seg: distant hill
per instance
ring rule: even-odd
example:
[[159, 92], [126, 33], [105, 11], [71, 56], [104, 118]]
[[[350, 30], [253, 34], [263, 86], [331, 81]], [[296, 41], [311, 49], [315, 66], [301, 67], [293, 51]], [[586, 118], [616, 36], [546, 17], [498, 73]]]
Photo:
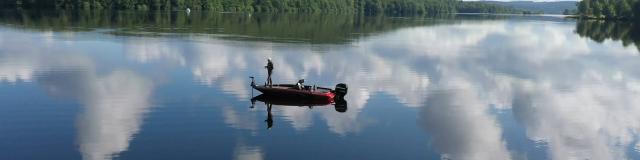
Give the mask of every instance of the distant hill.
[[545, 2], [523, 1], [509, 1], [511, 2], [505, 1], [480, 1], [485, 3], [501, 5], [514, 8], [515, 9], [531, 11], [540, 11], [546, 14], [562, 14], [565, 9], [572, 10], [578, 9], [576, 5], [577, 1], [565, 1]]

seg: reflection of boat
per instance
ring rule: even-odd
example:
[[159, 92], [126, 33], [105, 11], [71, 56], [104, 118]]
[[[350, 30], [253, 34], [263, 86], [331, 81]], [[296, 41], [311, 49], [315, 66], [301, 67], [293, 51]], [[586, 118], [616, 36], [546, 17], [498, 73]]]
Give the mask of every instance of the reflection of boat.
[[271, 129], [273, 125], [273, 120], [271, 110], [273, 105], [288, 106], [307, 106], [310, 108], [316, 106], [325, 106], [329, 105], [333, 103], [337, 112], [347, 112], [347, 101], [343, 98], [337, 98], [335, 100], [314, 99], [304, 98], [291, 98], [280, 96], [276, 96], [265, 94], [260, 95], [252, 98], [251, 101], [251, 108], [255, 107], [254, 106], [256, 101], [264, 102], [267, 107], [267, 118], [265, 121], [267, 124], [267, 129]]
[[255, 101], [255, 100], [275, 105], [292, 106], [322, 106], [331, 104], [333, 101], [333, 99], [329, 100], [321, 99], [307, 99], [293, 98], [289, 98], [281, 96], [274, 96], [267, 94], [262, 94], [253, 98], [250, 100]]
[[299, 89], [296, 84], [284, 84], [262, 85], [256, 85], [253, 79], [251, 83], [252, 88], [256, 89], [264, 94], [272, 97], [285, 98], [301, 98], [305, 100], [310, 100], [320, 102], [332, 103], [334, 99], [342, 99], [347, 92], [347, 88], [346, 84], [339, 83], [341, 84], [336, 85], [336, 89], [334, 89], [304, 85]]
[[335, 106], [336, 111], [341, 112], [345, 112], [347, 109], [347, 104], [346, 100], [342, 99], [336, 99], [335, 101], [331, 100], [315, 99], [293, 98], [289, 98], [280, 96], [275, 96], [264, 94], [251, 98], [251, 102], [254, 103], [257, 101], [259, 101], [263, 102], [268, 105], [292, 106], [307, 106], [311, 107], [316, 106], [324, 106], [334, 104]]

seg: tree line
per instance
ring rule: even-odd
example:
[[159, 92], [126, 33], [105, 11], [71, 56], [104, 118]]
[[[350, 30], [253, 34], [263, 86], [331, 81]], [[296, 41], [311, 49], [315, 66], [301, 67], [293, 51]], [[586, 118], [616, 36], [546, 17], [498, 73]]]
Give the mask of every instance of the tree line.
[[90, 9], [88, 10], [103, 9], [132, 10], [183, 10], [187, 8], [194, 10], [205, 10], [229, 12], [343, 12], [360, 13], [372, 15], [381, 13], [390, 14], [433, 14], [462, 12], [473, 13], [517, 13], [519, 12], [507, 7], [475, 2], [464, 2], [457, 0], [1, 0], [0, 6], [7, 8], [48, 9]]
[[415, 16], [420, 20], [400, 18], [387, 18], [383, 15], [367, 16], [356, 14], [351, 15], [312, 13], [294, 14], [256, 13], [252, 14], [242, 13], [223, 14], [216, 12], [193, 12], [189, 14], [182, 12], [172, 12], [158, 11], [136, 12], [112, 10], [22, 10], [18, 11], [0, 11], [0, 24], [11, 24], [16, 28], [39, 31], [70, 32], [78, 31], [82, 32], [105, 28], [110, 28], [105, 34], [133, 36], [156, 36], [169, 34], [182, 33], [201, 35], [225, 35], [216, 38], [247, 41], [294, 42], [307, 42], [315, 44], [338, 44], [347, 43], [364, 37], [407, 27], [427, 26], [456, 23], [453, 21], [442, 21], [442, 19], [451, 19], [456, 16], [452, 14]]
[[468, 2], [464, 2], [460, 1], [457, 5], [457, 11], [463, 13], [519, 13], [528, 14], [532, 12], [526, 11], [522, 11], [511, 8], [498, 5], [480, 2], [472, 2], [474, 1]]
[[575, 32], [582, 37], [587, 37], [596, 42], [602, 43], [606, 40], [622, 41], [623, 46], [635, 45], [640, 52], [640, 24], [628, 21], [612, 21], [608, 22], [604, 21], [588, 20], [578, 20], [576, 27]]
[[604, 19], [640, 19], [640, 0], [583, 0], [578, 3], [578, 14], [583, 17], [587, 18]]

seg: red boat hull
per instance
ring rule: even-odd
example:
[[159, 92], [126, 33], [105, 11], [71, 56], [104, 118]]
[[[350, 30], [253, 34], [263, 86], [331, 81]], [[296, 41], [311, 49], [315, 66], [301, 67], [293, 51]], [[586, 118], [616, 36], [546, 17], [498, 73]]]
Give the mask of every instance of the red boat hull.
[[253, 85], [252, 87], [266, 95], [279, 97], [300, 98], [310, 99], [317, 100], [326, 101], [330, 103], [333, 102], [335, 95], [331, 90], [332, 89], [318, 87], [318, 88], [312, 91], [311, 86], [305, 86], [305, 89], [301, 90], [295, 89], [295, 85], [283, 84], [275, 84], [270, 86], [259, 86]]

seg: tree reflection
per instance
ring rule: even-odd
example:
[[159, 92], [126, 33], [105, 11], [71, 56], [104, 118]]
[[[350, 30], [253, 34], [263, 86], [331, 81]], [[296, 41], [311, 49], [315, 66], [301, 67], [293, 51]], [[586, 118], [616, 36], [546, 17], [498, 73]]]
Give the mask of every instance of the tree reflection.
[[617, 41], [621, 41], [625, 47], [633, 43], [640, 51], [640, 26], [636, 23], [624, 21], [612, 21], [590, 20], [581, 20], [577, 22], [577, 23], [575, 32], [582, 37], [587, 37], [597, 42], [601, 43], [608, 39]]
[[[335, 43], [346, 43], [364, 36], [381, 32], [389, 31], [403, 27], [431, 25], [436, 24], [435, 20], [418, 20], [399, 18], [391, 18], [380, 16], [319, 14], [257, 14], [235, 13], [203, 12], [196, 12], [189, 14], [182, 12], [164, 12], [160, 11], [152, 12], [117, 11], [31, 11], [4, 11], [0, 12], [0, 23], [19, 26], [26, 29], [62, 31], [91, 31], [95, 29], [113, 29], [106, 32], [117, 35], [138, 36], [157, 36], [167, 34], [185, 33], [194, 34], [215, 34], [216, 37], [230, 39], [265, 41], [288, 42]], [[454, 15], [439, 15], [439, 17], [451, 17]]]

